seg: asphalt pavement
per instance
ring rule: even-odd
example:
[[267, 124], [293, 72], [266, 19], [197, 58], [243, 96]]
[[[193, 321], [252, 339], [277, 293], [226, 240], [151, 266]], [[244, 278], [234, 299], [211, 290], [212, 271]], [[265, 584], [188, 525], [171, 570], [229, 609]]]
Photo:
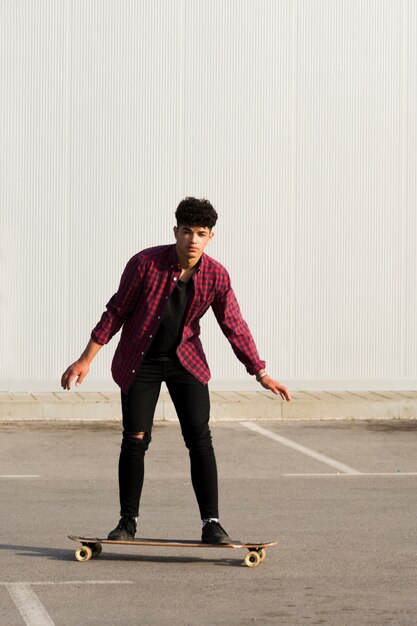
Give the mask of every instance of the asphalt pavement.
[[[263, 562], [256, 569], [243, 566], [244, 550], [105, 546], [101, 555], [83, 564], [73, 558], [77, 545], [68, 539], [67, 534], [105, 535], [118, 522], [117, 464], [120, 442], [119, 426], [109, 423], [1, 423], [0, 428], [1, 563], [0, 588], [0, 623], [10, 626], [133, 624], [279, 624], [286, 625], [416, 625], [417, 617], [416, 583], [417, 511], [417, 421], [247, 421], [215, 422], [212, 427], [220, 479], [221, 522], [233, 538], [251, 541], [278, 540], [278, 545], [269, 549]], [[138, 535], [148, 537], [199, 539], [200, 523], [189, 475], [188, 455], [175, 422], [156, 423], [148, 456]]]

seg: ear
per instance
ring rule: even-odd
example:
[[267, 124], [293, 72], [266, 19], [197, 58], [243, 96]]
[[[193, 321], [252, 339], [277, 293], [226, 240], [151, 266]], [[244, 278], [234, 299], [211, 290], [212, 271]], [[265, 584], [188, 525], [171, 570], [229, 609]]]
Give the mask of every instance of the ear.
[[214, 234], [214, 231], [210, 231], [209, 239], [211, 240], [214, 236], [215, 232]]
[[173, 229], [175, 239], [177, 239], [178, 229], [178, 227], [176, 226], [174, 226]]

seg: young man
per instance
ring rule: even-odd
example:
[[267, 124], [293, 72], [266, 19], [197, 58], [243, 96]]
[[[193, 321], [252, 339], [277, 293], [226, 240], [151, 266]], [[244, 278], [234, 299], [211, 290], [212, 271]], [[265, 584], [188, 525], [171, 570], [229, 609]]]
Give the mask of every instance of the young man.
[[291, 397], [288, 389], [267, 375], [248, 327], [242, 316], [225, 268], [203, 252], [214, 235], [212, 229], [217, 221], [217, 213], [208, 201], [188, 197], [179, 204], [176, 211], [175, 244], [150, 248], [136, 254], [128, 263], [121, 278], [118, 290], [110, 300], [83, 353], [62, 375], [61, 385], [68, 390], [76, 377], [79, 386], [88, 373], [90, 363], [99, 350], [123, 326], [122, 334], [112, 364], [113, 378], [121, 388], [123, 432], [119, 464], [120, 522], [109, 534], [109, 539], [132, 539], [135, 535], [144, 475], [144, 457], [150, 443], [154, 413], [162, 381], [165, 381], [178, 416], [184, 440], [189, 451], [192, 481], [203, 524], [202, 541], [206, 543], [228, 543], [230, 538], [219, 523], [217, 469], [209, 426], [210, 408], [208, 386], [210, 372], [199, 337], [200, 331], [199, 320], [211, 305], [219, 324], [238, 358], [263, 387], [289, 401]]

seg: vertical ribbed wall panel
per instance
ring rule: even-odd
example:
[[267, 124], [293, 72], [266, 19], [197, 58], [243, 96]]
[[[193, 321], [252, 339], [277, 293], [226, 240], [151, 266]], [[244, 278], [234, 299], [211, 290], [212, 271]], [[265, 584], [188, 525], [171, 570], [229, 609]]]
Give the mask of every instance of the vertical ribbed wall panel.
[[[1, 389], [57, 389], [62, 369], [78, 355], [117, 284], [127, 258], [143, 247], [171, 241], [175, 206], [185, 194], [209, 197], [220, 213], [215, 237], [207, 251], [228, 267], [242, 309], [271, 372], [296, 387], [412, 387], [417, 377], [416, 201], [417, 141], [417, 3], [412, 0], [153, 0], [48, 0], [26, 3], [4, 1], [0, 12], [1, 146], [0, 179], [0, 323]], [[242, 387], [251, 383], [210, 313], [202, 321], [202, 337], [213, 372], [213, 386]], [[108, 388], [110, 359], [116, 345], [110, 345], [97, 356], [86, 388]]]
[[7, 349], [2, 354], [2, 378], [11, 381], [8, 385], [30, 385], [30, 381], [51, 377], [52, 372], [60, 367], [68, 313], [65, 305], [67, 261], [65, 257], [66, 237], [62, 211], [63, 155], [63, 87], [65, 78], [63, 70], [63, 41], [66, 35], [63, 14], [64, 2], [2, 3], [0, 39], [2, 43], [1, 66], [1, 193], [2, 235], [2, 299], [4, 303], [1, 345]]

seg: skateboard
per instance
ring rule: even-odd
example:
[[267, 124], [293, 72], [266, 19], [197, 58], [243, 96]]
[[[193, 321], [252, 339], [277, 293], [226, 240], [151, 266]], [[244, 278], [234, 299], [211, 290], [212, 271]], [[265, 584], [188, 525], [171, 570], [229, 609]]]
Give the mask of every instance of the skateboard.
[[162, 546], [182, 548], [221, 548], [244, 549], [248, 550], [243, 562], [248, 567], [254, 567], [258, 566], [260, 562], [264, 560], [266, 555], [266, 548], [276, 545], [278, 541], [266, 542], [249, 542], [245, 543], [239, 542], [224, 544], [207, 544], [200, 541], [186, 540], [153, 539], [141, 538], [130, 540], [112, 540], [101, 538], [87, 537], [70, 535], [67, 537], [73, 541], [83, 544], [75, 550], [75, 557], [77, 561], [84, 562], [100, 555], [102, 551], [102, 544], [144, 546], [153, 547]]

